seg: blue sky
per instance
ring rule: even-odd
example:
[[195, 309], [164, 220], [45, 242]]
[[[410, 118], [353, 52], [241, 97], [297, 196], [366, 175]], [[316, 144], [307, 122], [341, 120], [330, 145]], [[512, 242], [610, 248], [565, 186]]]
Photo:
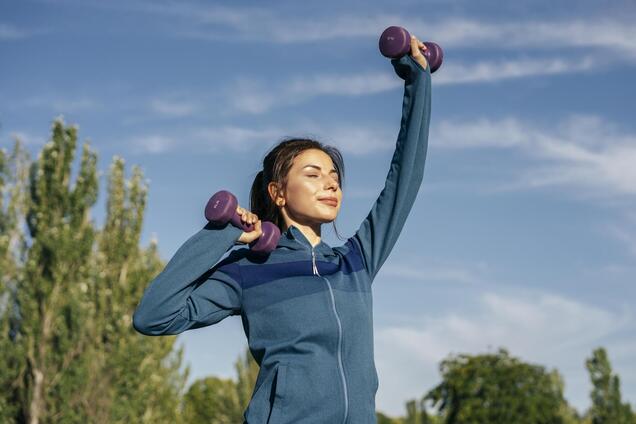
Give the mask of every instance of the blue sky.
[[[219, 189], [231, 190], [247, 207], [249, 188], [265, 153], [285, 135], [313, 136], [342, 150], [346, 166], [343, 205], [336, 223], [344, 239], [355, 232], [383, 187], [399, 128], [403, 84], [376, 46], [380, 34], [388, 25], [402, 25], [421, 39], [435, 41], [443, 47], [446, 61], [432, 77], [432, 115], [424, 181], [403, 232], [374, 284], [375, 359], [379, 374], [378, 409], [392, 415], [404, 414], [404, 400], [418, 397], [439, 382], [438, 363], [450, 353], [493, 353], [500, 345], [524, 360], [557, 369], [565, 376], [565, 397], [582, 412], [589, 404], [590, 381], [583, 362], [596, 346], [606, 346], [615, 371], [620, 374], [624, 398], [636, 405], [636, 323], [634, 301], [636, 290], [636, 127], [633, 118], [636, 94], [636, 6], [633, 2], [553, 1], [516, 2], [432, 1], [277, 2], [266, 7], [260, 2], [6, 1], [0, 3], [0, 147], [10, 149], [16, 137], [24, 141], [34, 157], [48, 138], [55, 117], [79, 126], [80, 145], [87, 140], [99, 153], [101, 195], [92, 215], [99, 226], [103, 224], [107, 171], [113, 156], [125, 157], [128, 175], [133, 164], [141, 165], [151, 188], [141, 244], [157, 238], [162, 257], [168, 261], [180, 245], [205, 224], [203, 210], [208, 198]], [[194, 379], [210, 374], [234, 378], [233, 363], [246, 344], [239, 317], [231, 317], [217, 325], [180, 334]], [[333, 247], [343, 243], [326, 224], [322, 238]]]

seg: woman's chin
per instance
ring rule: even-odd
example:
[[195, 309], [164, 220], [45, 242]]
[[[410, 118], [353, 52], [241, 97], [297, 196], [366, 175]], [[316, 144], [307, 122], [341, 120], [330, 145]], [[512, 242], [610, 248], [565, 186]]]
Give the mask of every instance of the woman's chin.
[[317, 220], [324, 224], [324, 223], [328, 223], [332, 222], [336, 219], [337, 215], [338, 214], [333, 213], [331, 214], [322, 214], [318, 217], [316, 217]]

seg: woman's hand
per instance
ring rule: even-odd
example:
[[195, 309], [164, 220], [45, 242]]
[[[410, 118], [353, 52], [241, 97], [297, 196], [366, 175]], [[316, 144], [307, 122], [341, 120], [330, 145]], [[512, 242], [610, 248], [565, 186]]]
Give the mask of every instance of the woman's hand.
[[258, 216], [252, 213], [237, 205], [237, 212], [241, 217], [242, 222], [249, 224], [254, 224], [254, 230], [250, 232], [243, 232], [239, 238], [237, 242], [248, 244], [260, 237], [262, 235], [261, 220], [258, 219]]
[[411, 54], [414, 60], [421, 64], [424, 69], [426, 69], [428, 65], [425, 57], [420, 49], [427, 50], [427, 48], [425, 44], [419, 40], [413, 35], [411, 35]]

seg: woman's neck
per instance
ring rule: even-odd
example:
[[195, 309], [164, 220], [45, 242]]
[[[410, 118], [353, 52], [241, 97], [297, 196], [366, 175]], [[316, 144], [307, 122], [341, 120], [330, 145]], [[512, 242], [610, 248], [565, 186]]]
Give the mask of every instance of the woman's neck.
[[288, 222], [286, 230], [292, 225], [299, 229], [307, 239], [313, 247], [320, 243], [321, 239], [321, 224], [305, 225], [294, 222]]

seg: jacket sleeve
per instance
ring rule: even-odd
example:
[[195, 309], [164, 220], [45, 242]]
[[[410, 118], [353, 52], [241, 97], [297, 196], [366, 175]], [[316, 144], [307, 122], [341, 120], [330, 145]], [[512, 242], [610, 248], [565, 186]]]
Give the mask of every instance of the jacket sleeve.
[[171, 335], [178, 334], [186, 330], [214, 324], [228, 316], [240, 313], [242, 293], [238, 265], [223, 261], [212, 267], [235, 243], [242, 233], [241, 229], [229, 223], [220, 227], [210, 223], [189, 238], [176, 252], [162, 271], [154, 278], [146, 289], [133, 315], [133, 328], [144, 335]]
[[404, 80], [404, 91], [401, 124], [394, 152], [384, 187], [367, 216], [351, 239], [360, 252], [366, 270], [371, 282], [387, 258], [396, 242], [417, 195], [423, 177], [428, 141], [429, 124], [431, 109], [431, 84], [430, 65], [425, 69], [408, 54], [391, 61], [398, 76]]

